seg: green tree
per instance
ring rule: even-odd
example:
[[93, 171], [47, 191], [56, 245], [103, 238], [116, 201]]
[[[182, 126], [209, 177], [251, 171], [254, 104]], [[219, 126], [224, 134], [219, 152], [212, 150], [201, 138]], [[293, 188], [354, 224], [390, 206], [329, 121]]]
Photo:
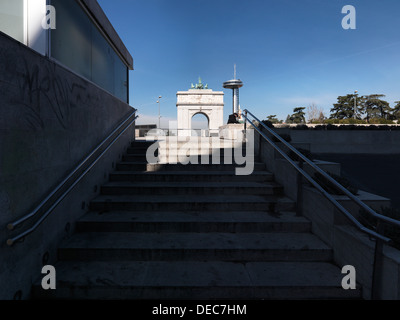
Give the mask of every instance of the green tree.
[[287, 124], [292, 124], [293, 122], [290, 115], [288, 115], [285, 122]]
[[269, 116], [268, 116], [266, 120], [274, 124], [281, 123], [281, 121], [275, 117], [277, 116], [275, 115], [271, 115]]
[[392, 120], [400, 120], [400, 101], [395, 101], [396, 105], [392, 110]]
[[293, 112], [294, 112], [290, 119], [292, 122], [293, 123], [299, 124], [302, 123], [306, 123], [305, 114], [304, 110], [307, 109], [304, 107], [297, 107], [299, 108], [294, 108]]
[[340, 96], [337, 98], [338, 102], [332, 106], [334, 107], [329, 111], [331, 112], [330, 119], [347, 119], [354, 118], [354, 112], [356, 108], [356, 112], [357, 118], [361, 119], [360, 115], [362, 111], [363, 103], [363, 98], [355, 94], [349, 94], [345, 96]]
[[367, 123], [368, 122], [374, 118], [388, 119], [390, 116], [393, 110], [387, 101], [380, 99], [386, 96], [382, 94], [374, 94], [372, 95], [366, 96], [364, 97], [365, 101], [363, 107], [363, 111], [366, 116]]

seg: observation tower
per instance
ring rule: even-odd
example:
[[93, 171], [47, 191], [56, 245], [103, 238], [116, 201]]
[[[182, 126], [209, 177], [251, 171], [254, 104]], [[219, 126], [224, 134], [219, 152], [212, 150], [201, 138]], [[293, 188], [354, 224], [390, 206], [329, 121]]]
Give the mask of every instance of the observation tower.
[[223, 88], [228, 89], [232, 89], [233, 93], [233, 110], [232, 114], [240, 112], [239, 111], [239, 88], [243, 87], [243, 83], [240, 79], [236, 79], [236, 66], [235, 64], [234, 71], [234, 79], [223, 83]]

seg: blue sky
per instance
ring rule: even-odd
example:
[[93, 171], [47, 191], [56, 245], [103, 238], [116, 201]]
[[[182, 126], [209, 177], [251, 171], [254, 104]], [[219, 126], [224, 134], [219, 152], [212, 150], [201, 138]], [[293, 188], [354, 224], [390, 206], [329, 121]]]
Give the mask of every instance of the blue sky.
[[[225, 121], [231, 110], [232, 101], [231, 92], [222, 88], [222, 83], [233, 78], [233, 66], [237, 63], [237, 76], [245, 83], [240, 92], [240, 104], [262, 119], [272, 114], [283, 120], [297, 107], [306, 107], [313, 103], [324, 110], [326, 116], [339, 95], [351, 94], [356, 90], [362, 95], [381, 93], [392, 106], [400, 99], [400, 18], [400, 0], [246, 0], [97, 0], [100, 4], [134, 58], [135, 68], [130, 75], [130, 87], [131, 105], [139, 109], [141, 117], [140, 123], [157, 123], [158, 112], [157, 97], [162, 95], [161, 112], [164, 127], [168, 120], [176, 120], [176, 91], [186, 91], [200, 77], [215, 91], [225, 91]], [[342, 25], [342, 8], [346, 5], [353, 5], [356, 9], [356, 30], [343, 30]]]

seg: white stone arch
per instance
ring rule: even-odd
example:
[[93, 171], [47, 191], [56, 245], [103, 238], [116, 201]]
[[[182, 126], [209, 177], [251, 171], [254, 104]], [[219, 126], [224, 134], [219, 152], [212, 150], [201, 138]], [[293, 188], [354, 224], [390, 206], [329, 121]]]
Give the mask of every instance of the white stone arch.
[[192, 118], [199, 113], [205, 115], [209, 123], [209, 133], [212, 135], [218, 135], [220, 127], [224, 125], [223, 111], [224, 105], [223, 99], [224, 97], [224, 92], [217, 92], [207, 89], [192, 89], [185, 92], [177, 92], [177, 105], [178, 119], [177, 123], [179, 136], [191, 136], [192, 122]]

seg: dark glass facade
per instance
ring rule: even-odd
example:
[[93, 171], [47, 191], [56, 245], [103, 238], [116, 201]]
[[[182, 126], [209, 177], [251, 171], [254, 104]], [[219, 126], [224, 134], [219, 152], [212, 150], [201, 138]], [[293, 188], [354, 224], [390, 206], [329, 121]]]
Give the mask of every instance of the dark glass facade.
[[75, 72], [93, 82], [123, 101], [128, 102], [128, 68], [98, 28], [92, 21], [78, 2], [74, 0], [52, 0], [51, 3], [57, 10], [57, 29], [51, 30], [50, 43], [50, 55], [55, 59]]

